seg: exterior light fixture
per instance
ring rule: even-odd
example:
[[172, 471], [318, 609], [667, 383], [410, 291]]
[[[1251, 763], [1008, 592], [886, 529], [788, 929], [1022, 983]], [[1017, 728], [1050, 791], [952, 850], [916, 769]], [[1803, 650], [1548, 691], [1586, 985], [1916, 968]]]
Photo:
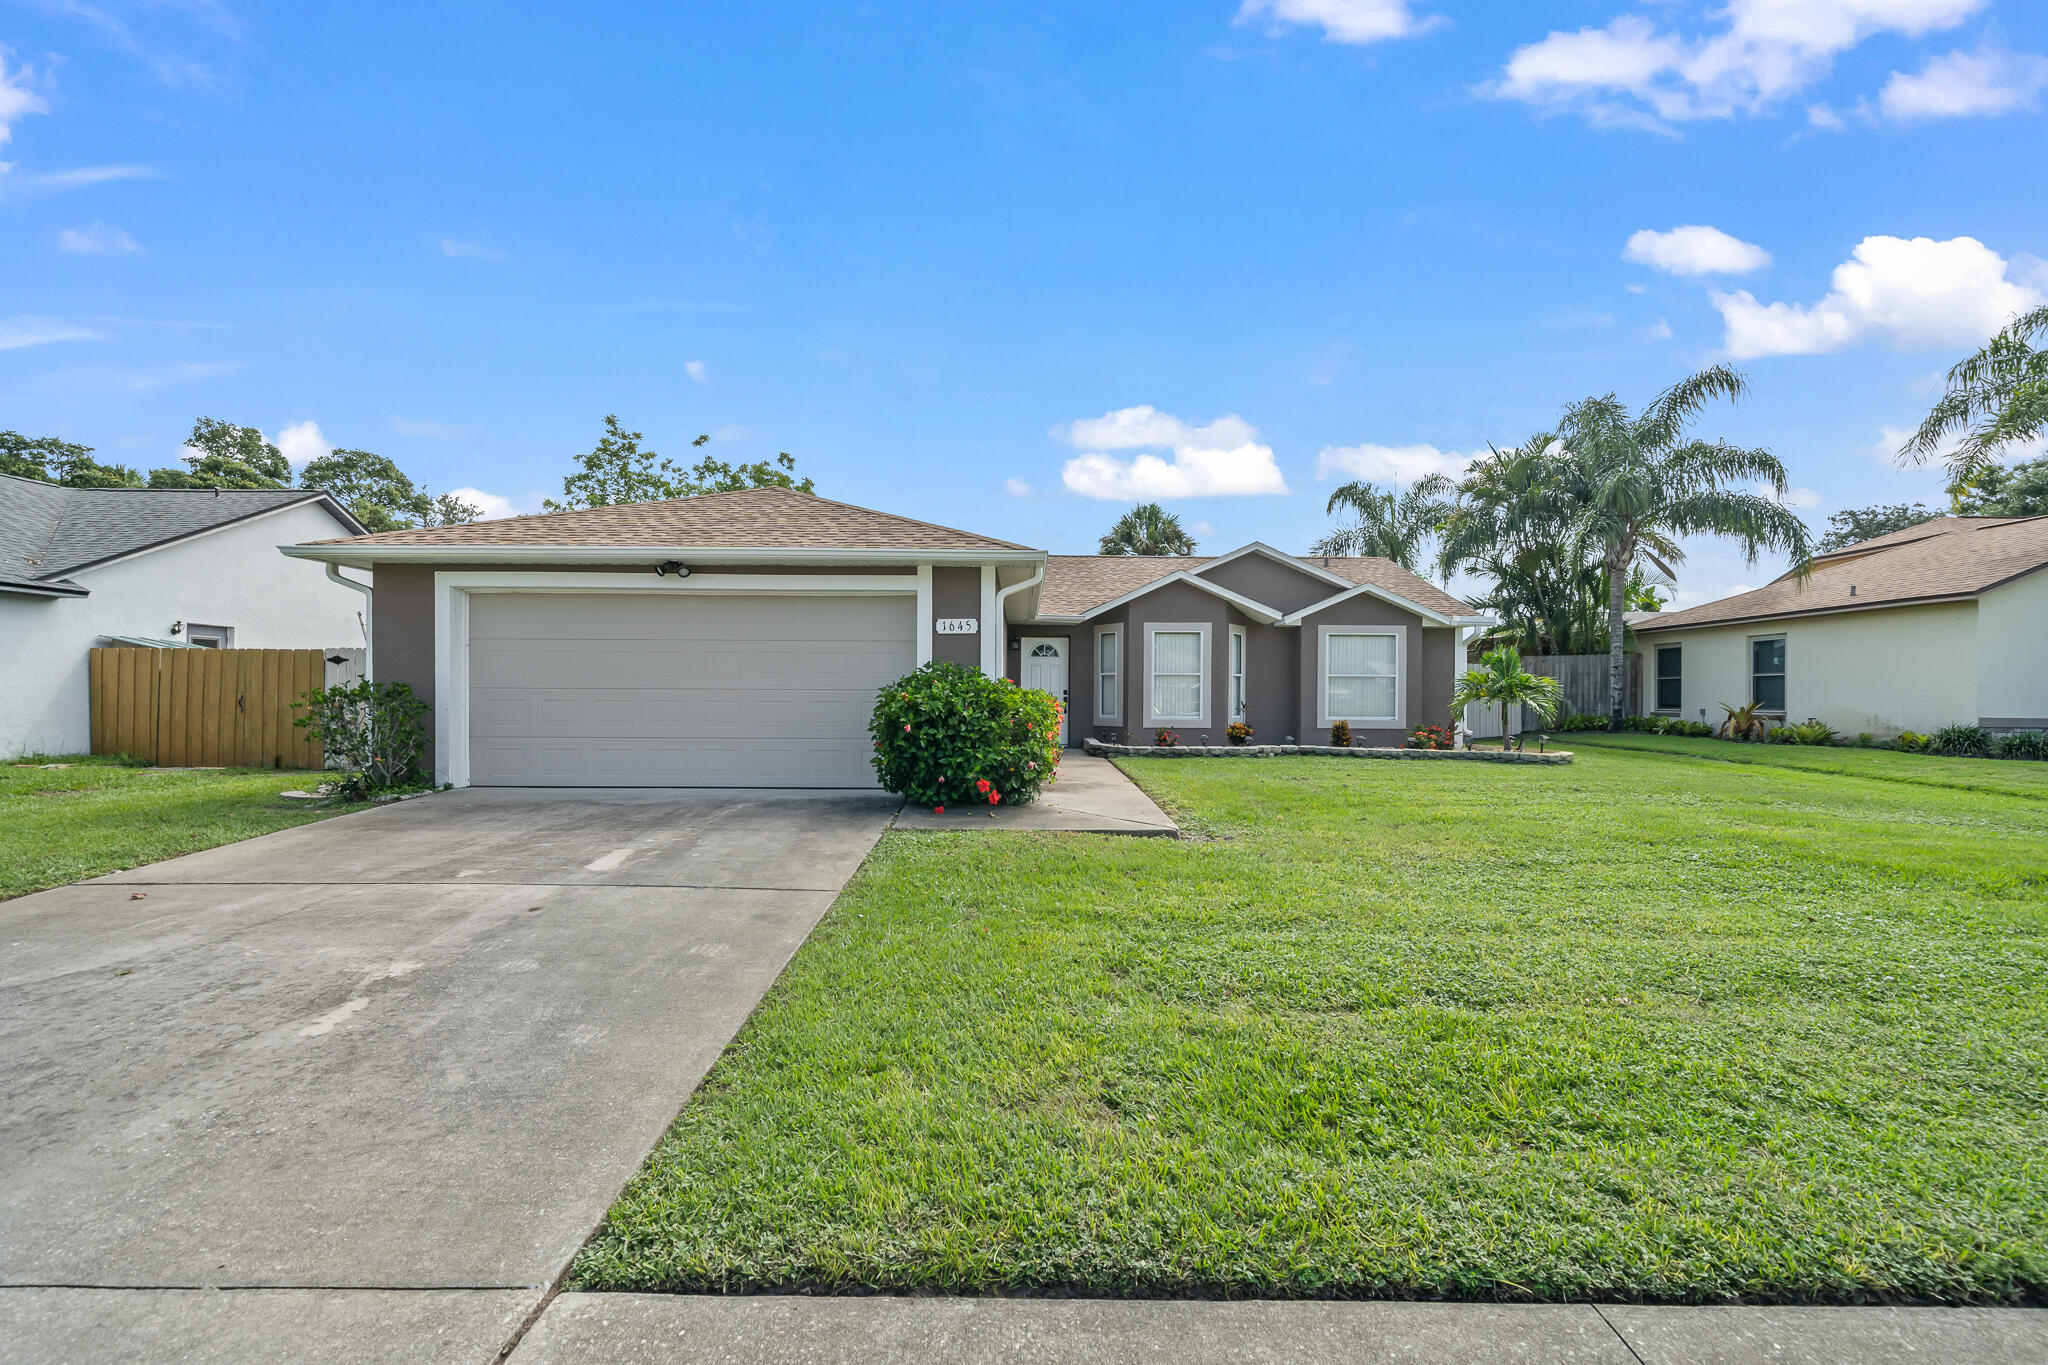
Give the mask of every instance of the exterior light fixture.
[[174, 622], [170, 628], [170, 634], [175, 637], [182, 634], [184, 630], [184, 624], [182, 620]]
[[677, 561], [671, 560], [656, 564], [655, 571], [657, 577], [672, 576], [683, 578], [689, 577], [692, 571], [688, 566]]

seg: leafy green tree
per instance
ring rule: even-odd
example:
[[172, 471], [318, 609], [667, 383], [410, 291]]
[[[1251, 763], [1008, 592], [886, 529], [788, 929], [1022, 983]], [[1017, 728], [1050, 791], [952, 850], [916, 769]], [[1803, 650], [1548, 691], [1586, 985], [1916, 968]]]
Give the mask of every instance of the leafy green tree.
[[1177, 517], [1155, 502], [1136, 505], [1119, 519], [1099, 540], [1099, 553], [1105, 555], [1130, 556], [1191, 556], [1196, 550], [1196, 541], [1182, 526]]
[[144, 479], [134, 469], [118, 464], [102, 464], [92, 458], [92, 448], [51, 437], [28, 438], [15, 431], [0, 431], [0, 473], [75, 487], [142, 487]]
[[1625, 593], [1625, 605], [1628, 610], [1657, 612], [1662, 610], [1668, 601], [1662, 590], [1670, 584], [1652, 580], [1644, 565], [1638, 564], [1632, 572]]
[[[1624, 729], [1624, 612], [1627, 583], [1638, 562], [1646, 562], [1669, 579], [1683, 556], [1679, 538], [1708, 534], [1738, 541], [1751, 563], [1766, 549], [1784, 551], [1803, 574], [1811, 556], [1808, 529], [1780, 503], [1789, 483], [1784, 465], [1767, 450], [1686, 438], [1687, 429], [1710, 400], [1734, 400], [1748, 392], [1745, 379], [1727, 366], [1716, 366], [1686, 378], [1657, 396], [1643, 412], [1634, 415], [1611, 394], [1568, 406], [1559, 429], [1568, 459], [1565, 495], [1574, 509], [1572, 519], [1586, 539], [1600, 547], [1607, 581], [1610, 673], [1609, 729]], [[1761, 485], [1770, 496], [1731, 485]]]
[[1815, 548], [1818, 553], [1827, 553], [1938, 518], [1943, 514], [1916, 503], [1842, 510], [1829, 516], [1826, 531]]
[[1961, 516], [2032, 516], [2048, 514], [2048, 456], [2005, 466], [1992, 464], [1975, 473], [1968, 482], [1951, 488], [1954, 513]]
[[1946, 390], [1919, 427], [1897, 453], [1901, 462], [1924, 463], [1958, 433], [1962, 434], [1946, 462], [1953, 483], [1964, 484], [1996, 462], [2004, 448], [2048, 434], [2048, 349], [2036, 345], [2048, 336], [2048, 304], [2018, 315], [1981, 349], [1949, 370]]
[[185, 445], [192, 453], [182, 457], [189, 469], [162, 468], [150, 471], [149, 486], [157, 488], [288, 488], [292, 482], [289, 463], [275, 445], [266, 440], [257, 428], [236, 426], [213, 417], [199, 417]]
[[422, 525], [464, 524], [477, 520], [480, 510], [448, 494], [433, 496], [425, 486], [417, 486], [387, 457], [359, 449], [334, 448], [328, 455], [309, 461], [301, 473], [301, 487], [327, 490], [372, 532], [406, 529]]
[[1474, 604], [1504, 622], [1492, 637], [1541, 654], [1591, 653], [1606, 649], [1600, 552], [1580, 522], [1577, 501], [1569, 496], [1577, 470], [1553, 432], [1538, 432], [1507, 450], [1492, 446], [1459, 483], [1457, 501], [1444, 522], [1438, 568], [1443, 578], [1462, 570], [1484, 577], [1491, 586]]
[[1504, 748], [1509, 744], [1508, 707], [1516, 703], [1547, 721], [1553, 720], [1564, 696], [1559, 679], [1530, 673], [1524, 667], [1518, 650], [1508, 644], [1483, 653], [1479, 668], [1468, 670], [1455, 682], [1450, 707], [1454, 722], [1470, 704], [1499, 704]]
[[1369, 481], [1350, 481], [1335, 489], [1326, 503], [1326, 514], [1335, 515], [1342, 509], [1351, 513], [1351, 524], [1336, 529], [1312, 546], [1313, 554], [1376, 556], [1392, 560], [1414, 572], [1425, 547], [1451, 515], [1456, 484], [1441, 474], [1425, 476], [1404, 493], [1380, 489]]
[[[795, 457], [783, 451], [774, 460], [736, 466], [707, 455], [687, 471], [651, 450], [642, 450], [643, 433], [625, 430], [614, 414], [604, 418], [605, 432], [592, 451], [577, 456], [578, 471], [564, 478], [564, 500], [547, 499], [543, 505], [550, 511], [663, 500], [766, 487], [783, 487], [808, 494], [815, 493], [813, 478], [797, 476]], [[701, 434], [692, 440], [692, 447], [704, 447], [711, 437]]]

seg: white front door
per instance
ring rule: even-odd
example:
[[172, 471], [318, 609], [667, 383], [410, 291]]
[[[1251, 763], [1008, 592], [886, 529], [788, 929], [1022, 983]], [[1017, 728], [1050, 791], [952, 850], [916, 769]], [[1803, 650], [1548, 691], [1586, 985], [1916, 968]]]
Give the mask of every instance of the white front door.
[[1020, 680], [1022, 687], [1049, 692], [1062, 705], [1060, 739], [1062, 746], [1068, 743], [1068, 726], [1066, 710], [1068, 704], [1067, 643], [1065, 639], [1042, 637], [1024, 637], [1019, 641], [1022, 657]]

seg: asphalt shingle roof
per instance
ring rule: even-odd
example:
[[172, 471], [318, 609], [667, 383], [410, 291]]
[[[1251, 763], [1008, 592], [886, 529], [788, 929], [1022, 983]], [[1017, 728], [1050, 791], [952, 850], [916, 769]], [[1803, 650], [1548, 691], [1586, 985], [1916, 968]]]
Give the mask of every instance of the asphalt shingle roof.
[[64, 587], [69, 575], [101, 562], [171, 542], [280, 507], [325, 498], [326, 494], [310, 489], [255, 490], [71, 488], [13, 476], [0, 476], [0, 585]]
[[[1213, 556], [1061, 556], [1049, 556], [1039, 609], [1042, 616], [1077, 616], [1177, 572], [1196, 570], [1215, 561]], [[1355, 585], [1370, 584], [1444, 615], [1470, 615], [1472, 608], [1443, 589], [1385, 558], [1349, 556], [1310, 556], [1302, 562], [1338, 575]], [[1331, 588], [1332, 595], [1344, 590]]]
[[1943, 518], [1872, 539], [1816, 559], [1810, 577], [1803, 583], [1790, 574], [1751, 592], [1677, 612], [1663, 613], [1636, 626], [1639, 635], [1673, 629], [1975, 596], [2017, 576], [2048, 567], [2048, 515], [2024, 518]]
[[472, 547], [759, 548], [901, 550], [986, 550], [1034, 553], [1029, 547], [780, 488], [763, 488], [669, 500], [590, 508], [456, 525], [387, 532], [319, 544]]

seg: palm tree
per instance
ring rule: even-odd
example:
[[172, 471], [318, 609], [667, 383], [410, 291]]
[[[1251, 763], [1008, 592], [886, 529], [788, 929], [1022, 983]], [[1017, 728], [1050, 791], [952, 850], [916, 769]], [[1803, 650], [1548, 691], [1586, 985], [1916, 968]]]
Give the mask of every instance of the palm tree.
[[1099, 541], [1099, 553], [1106, 555], [1193, 555], [1197, 544], [1173, 515], [1155, 502], [1138, 505], [1122, 516]]
[[1312, 547], [1313, 554], [1374, 556], [1389, 559], [1414, 572], [1422, 549], [1429, 538], [1438, 533], [1451, 511], [1456, 485], [1442, 474], [1431, 474], [1417, 481], [1408, 491], [1397, 496], [1392, 490], [1382, 491], [1372, 482], [1351, 480], [1332, 492], [1325, 507], [1328, 515], [1347, 508], [1353, 515], [1353, 524], [1336, 529]]
[[1557, 678], [1533, 674], [1525, 670], [1518, 650], [1510, 645], [1490, 650], [1481, 656], [1481, 667], [1466, 671], [1455, 684], [1451, 700], [1451, 714], [1454, 722], [1471, 703], [1496, 703], [1500, 705], [1503, 749], [1509, 745], [1508, 706], [1518, 704], [1548, 721], [1554, 718], [1563, 698], [1562, 685]]
[[[1574, 403], [1565, 412], [1559, 431], [1572, 468], [1573, 521], [1586, 540], [1600, 548], [1608, 595], [1609, 729], [1618, 732], [1624, 725], [1624, 606], [1629, 579], [1642, 560], [1670, 579], [1683, 556], [1680, 537], [1710, 534], [1738, 541], [1752, 564], [1765, 549], [1785, 551], [1803, 575], [1811, 554], [1806, 526], [1781, 503], [1789, 482], [1783, 463], [1767, 450], [1685, 438], [1687, 428], [1709, 400], [1734, 400], [1748, 392], [1744, 377], [1722, 365], [1692, 375], [1658, 395], [1640, 415], [1633, 414], [1611, 394]], [[1752, 492], [1730, 484], [1752, 484], [1768, 492]]]
[[1577, 516], [1579, 472], [1554, 434], [1540, 431], [1509, 450], [1489, 446], [1490, 455], [1476, 461], [1458, 486], [1458, 500], [1444, 522], [1438, 568], [1444, 579], [1462, 569], [1484, 575], [1492, 586], [1475, 604], [1504, 622], [1495, 637], [1536, 653], [1589, 653], [1599, 645], [1602, 588], [1597, 547], [1590, 544]]
[[1962, 485], [1994, 464], [2002, 448], [2035, 438], [2048, 431], [2048, 349], [2035, 349], [2035, 338], [2048, 336], [2048, 304], [2017, 316], [1981, 349], [1950, 369], [1946, 391], [1898, 454], [1900, 462], [1923, 463], [1958, 429], [1966, 433], [1946, 461], [1953, 484]]

